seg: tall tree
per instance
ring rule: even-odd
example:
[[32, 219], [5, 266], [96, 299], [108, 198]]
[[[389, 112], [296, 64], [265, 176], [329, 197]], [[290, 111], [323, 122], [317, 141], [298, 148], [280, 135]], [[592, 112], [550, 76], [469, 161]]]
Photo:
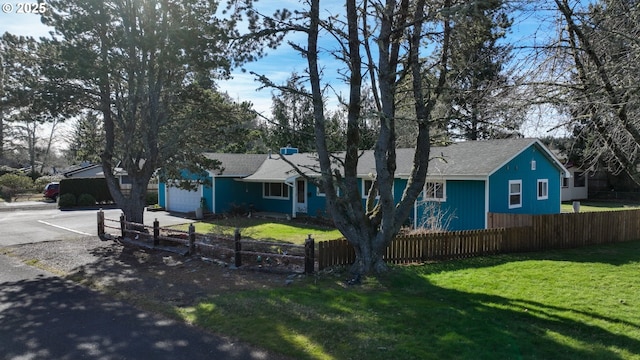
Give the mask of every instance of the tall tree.
[[[37, 173], [36, 162], [36, 148], [41, 146], [40, 142], [45, 141], [40, 172], [49, 155], [56, 133], [56, 125], [64, 120], [73, 109], [69, 104], [65, 92], [58, 89], [58, 80], [55, 73], [56, 63], [60, 57], [57, 49], [47, 42], [38, 41], [31, 37], [17, 36], [5, 32], [0, 40], [3, 64], [3, 74], [2, 79], [4, 96], [0, 97], [0, 108], [2, 112], [3, 133], [5, 122], [14, 126], [12, 140], [19, 142], [15, 145], [28, 150], [32, 174]], [[47, 138], [41, 138], [40, 133], [44, 123], [49, 124], [50, 132]], [[8, 139], [3, 136], [3, 148]]]
[[89, 112], [81, 115], [73, 127], [71, 136], [69, 140], [69, 153], [73, 162], [84, 162], [99, 163], [101, 160], [100, 155], [104, 148], [104, 143], [105, 137], [102, 125], [102, 120], [96, 112]]
[[299, 151], [308, 152], [315, 150], [313, 107], [312, 99], [307, 95], [308, 91], [302, 83], [303, 79], [298, 74], [294, 73], [289, 78], [285, 85], [279, 87], [272, 96], [272, 111], [273, 119], [269, 129], [267, 145], [273, 149], [278, 149], [282, 147], [290, 145], [299, 149]]
[[[322, 18], [320, 0], [309, 0], [308, 8], [301, 12], [296, 22], [284, 28], [304, 31], [308, 41], [303, 45], [293, 44], [307, 61], [310, 87], [309, 95], [313, 101], [316, 146], [320, 168], [320, 179], [308, 179], [317, 182], [325, 191], [329, 213], [338, 228], [355, 249], [356, 261], [352, 270], [359, 274], [382, 272], [387, 269], [382, 257], [386, 247], [398, 231], [412, 210], [414, 203], [424, 186], [429, 161], [431, 116], [437, 100], [444, 91], [452, 23], [451, 17], [456, 11], [454, 0], [433, 1], [419, 0], [367, 0], [363, 1], [345, 0], [345, 12]], [[319, 46], [320, 35], [325, 33], [338, 40], [337, 50], [331, 53], [335, 59], [343, 62], [345, 68], [341, 74], [349, 89], [345, 102], [347, 110], [346, 137], [342, 144], [343, 157], [336, 159], [328, 148], [326, 128], [328, 118], [324, 111], [325, 91], [320, 52], [328, 46]], [[416, 143], [413, 169], [401, 199], [394, 199], [393, 188], [396, 166], [396, 142], [397, 101], [399, 86], [410, 74], [410, 87], [406, 89], [413, 98]], [[360, 156], [363, 90], [366, 81], [370, 84], [375, 102], [377, 129], [377, 136], [374, 147], [375, 168], [374, 191], [369, 191], [369, 197], [363, 205], [357, 169]], [[423, 70], [429, 60], [430, 65], [442, 69], [434, 83], [423, 80]]]
[[640, 151], [640, 101], [637, 95], [640, 90], [640, 60], [640, 8], [636, 0], [603, 0], [585, 3], [566, 0], [554, 0], [555, 5], [560, 15], [558, 26], [559, 37], [554, 45], [547, 46], [549, 58], [545, 74], [555, 80], [545, 84], [557, 108], [572, 118], [573, 131], [585, 145], [583, 161], [587, 167], [603, 163], [614, 172], [626, 172], [640, 185], [637, 167]]
[[[101, 112], [105, 134], [105, 147], [101, 157], [107, 183], [114, 199], [131, 222], [142, 223], [147, 184], [157, 168], [164, 167], [164, 175], [177, 173], [177, 169], [188, 169], [197, 175], [217, 164], [202, 155], [207, 146], [207, 139], [199, 135], [192, 122], [181, 122], [169, 116], [183, 97], [185, 87], [195, 83], [204, 88], [211, 87], [216, 78], [228, 76], [230, 68], [261, 56], [266, 45], [274, 45], [278, 38], [266, 36], [261, 42], [240, 40], [237, 24], [246, 23], [252, 31], [259, 31], [259, 24], [251, 12], [245, 23], [243, 13], [254, 1], [230, 2], [224, 19], [216, 17], [219, 1], [211, 0], [121, 0], [105, 1], [79, 0], [52, 0], [44, 19], [48, 25], [53, 26], [66, 63], [69, 86], [76, 88], [78, 94], [87, 95], [86, 101], [92, 108]], [[122, 194], [113, 171], [117, 162], [127, 171], [132, 182], [130, 194]]]
[[442, 99], [443, 119], [452, 137], [456, 139], [476, 140], [501, 137], [514, 133], [525, 118], [521, 113], [519, 118], [511, 110], [506, 117], [506, 109], [513, 109], [513, 103], [509, 105], [499, 100], [505, 98], [510, 88], [504, 69], [505, 64], [511, 60], [510, 46], [498, 41], [504, 39], [512, 23], [508, 16], [505, 2], [501, 0], [490, 0], [481, 2], [470, 2], [464, 5], [454, 18], [455, 25], [452, 31], [447, 81], [448, 89]]

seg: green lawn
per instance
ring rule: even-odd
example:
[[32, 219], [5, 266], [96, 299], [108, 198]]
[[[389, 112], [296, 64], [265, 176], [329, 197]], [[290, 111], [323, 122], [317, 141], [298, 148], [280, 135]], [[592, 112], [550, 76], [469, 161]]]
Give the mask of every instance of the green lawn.
[[[196, 233], [213, 233], [218, 234], [233, 235], [236, 228], [240, 229], [242, 236], [256, 239], [280, 241], [289, 243], [300, 244], [304, 244], [305, 239], [310, 235], [317, 241], [322, 241], [343, 238], [342, 234], [337, 230], [315, 226], [294, 221], [286, 222], [278, 222], [273, 220], [263, 219], [234, 218], [222, 219], [207, 222], [194, 222]], [[187, 231], [189, 224], [176, 226], [175, 228]]]
[[[634, 203], [616, 202], [594, 201], [580, 201], [580, 212], [614, 211], [621, 210], [636, 209], [640, 208], [640, 204]], [[574, 212], [572, 202], [565, 202], [561, 204], [561, 212]]]
[[361, 286], [345, 286], [346, 273], [311, 276], [285, 288], [218, 295], [200, 302], [196, 306], [176, 309], [177, 314], [192, 323], [300, 359], [640, 359], [640, 241], [619, 244], [574, 250], [478, 258], [416, 266], [396, 267], [388, 274], [378, 279], [366, 279]]

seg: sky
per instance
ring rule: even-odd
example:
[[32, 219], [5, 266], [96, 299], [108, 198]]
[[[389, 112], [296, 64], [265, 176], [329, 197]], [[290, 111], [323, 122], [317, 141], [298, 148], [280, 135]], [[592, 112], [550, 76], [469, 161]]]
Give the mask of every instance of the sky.
[[[272, 89], [257, 90], [261, 86], [250, 72], [267, 75], [272, 81], [278, 84], [284, 84], [293, 72], [304, 73], [306, 61], [285, 43], [276, 50], [269, 50], [267, 56], [257, 61], [243, 66], [247, 71], [243, 72], [239, 69], [233, 70], [232, 79], [218, 82], [220, 91], [227, 92], [234, 100], [249, 101], [254, 104], [254, 109], [264, 116], [269, 118], [271, 114], [272, 96]], [[0, 14], [0, 34], [6, 31], [18, 35], [25, 35], [37, 37], [47, 36], [51, 29], [42, 24], [38, 15], [19, 13], [16, 4], [4, 0], [0, 5], [4, 5]], [[540, 26], [544, 23], [542, 15], [530, 15], [515, 19], [509, 41], [515, 44], [522, 45], [541, 40]], [[526, 136], [548, 136], [547, 129], [560, 120], [548, 120], [556, 115], [548, 111], [543, 117], [532, 116], [531, 120], [525, 125], [524, 131]], [[329, 75], [334, 92], [347, 94], [348, 88], [341, 82], [337, 80], [337, 68], [343, 66], [326, 55], [321, 59], [325, 74]], [[291, 9], [299, 6], [299, 0], [282, 0], [276, 1], [264, 0], [258, 2], [261, 11], [268, 14], [272, 13], [275, 8], [285, 7]], [[341, 1], [328, 1], [323, 10], [324, 13], [337, 13], [341, 11]], [[299, 34], [287, 38], [295, 42], [304, 43], [303, 35]], [[337, 101], [334, 96], [328, 103], [329, 109], [337, 107]]]

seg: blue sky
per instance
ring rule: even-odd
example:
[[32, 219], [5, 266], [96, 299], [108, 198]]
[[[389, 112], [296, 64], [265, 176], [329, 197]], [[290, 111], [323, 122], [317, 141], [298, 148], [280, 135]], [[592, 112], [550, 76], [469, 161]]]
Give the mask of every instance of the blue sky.
[[[267, 56], [253, 63], [249, 63], [244, 68], [248, 71], [242, 73], [239, 69], [233, 72], [233, 79], [219, 82], [220, 90], [227, 92], [234, 99], [242, 101], [251, 101], [254, 105], [254, 109], [266, 117], [270, 117], [271, 99], [272, 93], [271, 89], [256, 90], [260, 85], [249, 72], [251, 71], [266, 75], [276, 83], [284, 83], [293, 71], [303, 73], [307, 62], [286, 44], [275, 50], [270, 50]], [[539, 31], [550, 24], [553, 19], [544, 11], [540, 11], [516, 18], [509, 39], [510, 43], [520, 46], [542, 41], [547, 37], [555, 35], [553, 31]], [[47, 36], [50, 29], [43, 25], [37, 15], [15, 13], [15, 8], [9, 12], [0, 12], [0, 33], [7, 31], [19, 35], [28, 35], [36, 37]], [[545, 113], [540, 121], [533, 115], [523, 132], [528, 136], [540, 136], [547, 135], [546, 129], [559, 121], [552, 113]], [[336, 68], [343, 66], [327, 56], [321, 58], [325, 73], [336, 92], [346, 94], [347, 90], [346, 86], [337, 80]], [[277, 1], [263, 0], [258, 2], [261, 11], [270, 14], [276, 8], [286, 8], [293, 9], [301, 5], [298, 0], [281, 0]], [[336, 0], [325, 2], [324, 13], [340, 13], [342, 6], [342, 2]], [[304, 43], [305, 39], [301, 33], [288, 38], [295, 42]], [[334, 97], [328, 101], [329, 108], [336, 107], [337, 101]], [[328, 39], [322, 45], [330, 47]]]

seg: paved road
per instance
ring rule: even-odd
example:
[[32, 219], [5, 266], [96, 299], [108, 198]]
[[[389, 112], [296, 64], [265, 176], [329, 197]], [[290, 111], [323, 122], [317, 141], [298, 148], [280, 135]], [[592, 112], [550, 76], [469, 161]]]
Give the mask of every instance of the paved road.
[[[19, 244], [56, 240], [60, 240], [97, 235], [97, 210], [85, 210], [63, 211], [59, 210], [54, 206], [26, 205], [21, 206], [9, 205], [2, 205], [3, 209], [0, 213], [0, 247]], [[166, 212], [145, 212], [145, 224], [152, 226], [154, 219], [158, 219], [161, 226], [166, 226], [190, 222], [191, 220], [171, 215]], [[104, 210], [106, 218], [117, 220], [122, 212], [118, 209], [108, 209]], [[113, 226], [118, 226], [118, 223], [109, 223]], [[111, 230], [112, 233], [117, 233], [117, 230]]]
[[191, 360], [206, 359], [272, 359], [269, 354], [233, 342], [227, 339], [211, 335], [197, 329], [136, 309], [87, 289], [23, 264], [14, 259], [0, 255], [0, 359], [10, 360], [27, 359], [56, 359], [60, 360], [93, 359], [107, 360], [116, 359], [187, 359]]

